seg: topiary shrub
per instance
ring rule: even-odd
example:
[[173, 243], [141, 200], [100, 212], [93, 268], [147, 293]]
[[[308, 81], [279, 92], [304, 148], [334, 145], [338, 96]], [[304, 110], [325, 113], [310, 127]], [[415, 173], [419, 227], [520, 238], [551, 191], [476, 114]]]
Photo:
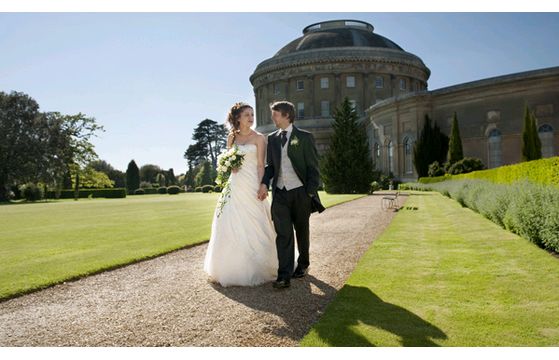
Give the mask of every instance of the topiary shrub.
[[196, 187], [194, 191], [197, 192], [202, 192], [202, 187]]
[[203, 186], [202, 187], [202, 192], [205, 193], [213, 192], [214, 186], [212, 185], [205, 185]]
[[451, 165], [448, 169], [448, 173], [452, 175], [469, 173], [474, 171], [483, 170], [485, 167], [481, 160], [477, 158], [467, 157]]
[[377, 181], [373, 181], [370, 185], [370, 187], [369, 194], [373, 194], [376, 190], [377, 191], [381, 190], [381, 186]]
[[167, 192], [167, 188], [163, 186], [164, 187], [159, 187], [157, 190], [158, 194], [166, 194]]
[[136, 189], [134, 192], [135, 195], [141, 195], [145, 194], [145, 193], [144, 189]]
[[167, 193], [171, 195], [178, 194], [180, 193], [180, 187], [175, 185], [174, 185], [167, 187]]
[[43, 189], [35, 184], [33, 183], [26, 183], [28, 184], [20, 185], [19, 189], [23, 197], [24, 198], [28, 201], [37, 201], [42, 199], [44, 195]]
[[220, 192], [222, 191], [222, 187], [219, 185], [215, 185], [213, 191], [216, 192]]
[[428, 170], [428, 176], [431, 177], [435, 177], [442, 176], [445, 174], [445, 170], [441, 167], [438, 161], [436, 161], [429, 165]]

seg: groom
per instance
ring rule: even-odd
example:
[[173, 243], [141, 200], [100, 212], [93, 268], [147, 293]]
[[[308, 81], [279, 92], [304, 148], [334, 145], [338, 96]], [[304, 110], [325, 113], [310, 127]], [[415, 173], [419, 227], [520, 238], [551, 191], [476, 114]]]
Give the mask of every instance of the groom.
[[[277, 280], [273, 284], [273, 288], [286, 288], [290, 286], [290, 279], [304, 277], [308, 271], [309, 263], [309, 218], [311, 213], [317, 211], [321, 212], [325, 209], [320, 202], [317, 191], [319, 184], [319, 178], [318, 157], [313, 135], [309, 132], [299, 129], [292, 124], [295, 118], [295, 109], [292, 103], [285, 101], [279, 101], [270, 105], [272, 119], [278, 130], [268, 135], [267, 154], [267, 162], [258, 193], [258, 198], [263, 201], [267, 196], [271, 179], [273, 196], [271, 208], [272, 217], [277, 235], [276, 244], [279, 263]], [[295, 229], [299, 254], [295, 271], [293, 273], [295, 240], [293, 229]]]

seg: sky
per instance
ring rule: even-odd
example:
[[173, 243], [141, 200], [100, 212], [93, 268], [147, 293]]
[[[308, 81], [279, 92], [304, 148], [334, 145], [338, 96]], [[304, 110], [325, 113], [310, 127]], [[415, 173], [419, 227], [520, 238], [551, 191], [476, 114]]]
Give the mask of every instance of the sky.
[[166, 170], [173, 167], [175, 175], [184, 173], [187, 166], [182, 154], [192, 142], [192, 133], [197, 124], [207, 118], [224, 124], [228, 109], [238, 100], [254, 105], [255, 101], [249, 78], [259, 63], [271, 57], [286, 44], [302, 35], [303, 28], [317, 22], [336, 19], [355, 19], [373, 24], [375, 32], [392, 40], [405, 50], [420, 57], [432, 73], [427, 83], [430, 90], [491, 77], [544, 68], [559, 66], [559, 13], [489, 12], [430, 13], [374, 12], [337, 13], [315, 12], [296, 13], [260, 12], [199, 12], [163, 13], [159, 12], [119, 13], [0, 12], [0, 92], [25, 92], [39, 103], [41, 111], [56, 111], [66, 114], [85, 113], [106, 129], [92, 140], [99, 157], [123, 172], [133, 158], [138, 165], [155, 164]]

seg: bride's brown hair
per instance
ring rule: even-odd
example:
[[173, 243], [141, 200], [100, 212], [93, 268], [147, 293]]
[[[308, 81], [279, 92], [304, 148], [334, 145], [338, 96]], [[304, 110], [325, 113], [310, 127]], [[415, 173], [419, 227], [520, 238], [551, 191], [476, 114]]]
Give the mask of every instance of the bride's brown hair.
[[254, 109], [249, 104], [242, 102], [236, 102], [231, 108], [228, 114], [227, 121], [231, 127], [230, 133], [234, 133], [234, 134], [238, 132], [240, 127], [240, 123], [239, 119], [242, 112], [247, 108]]

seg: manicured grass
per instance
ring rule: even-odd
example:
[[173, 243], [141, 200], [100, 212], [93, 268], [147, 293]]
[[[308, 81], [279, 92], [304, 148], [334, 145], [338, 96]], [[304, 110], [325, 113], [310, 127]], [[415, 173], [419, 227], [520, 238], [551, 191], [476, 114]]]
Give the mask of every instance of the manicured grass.
[[558, 346], [559, 340], [559, 259], [522, 238], [504, 230], [480, 215], [437, 193], [414, 193], [387, 229], [372, 245], [320, 320], [300, 343], [304, 346]]
[[[67, 280], [87, 275], [172, 251], [187, 246], [207, 241], [210, 236], [211, 222], [218, 194], [189, 193], [176, 195], [154, 195], [132, 196], [125, 199], [84, 199], [43, 203], [6, 205], [0, 207], [0, 300]], [[361, 195], [330, 195], [320, 193], [326, 207]]]

